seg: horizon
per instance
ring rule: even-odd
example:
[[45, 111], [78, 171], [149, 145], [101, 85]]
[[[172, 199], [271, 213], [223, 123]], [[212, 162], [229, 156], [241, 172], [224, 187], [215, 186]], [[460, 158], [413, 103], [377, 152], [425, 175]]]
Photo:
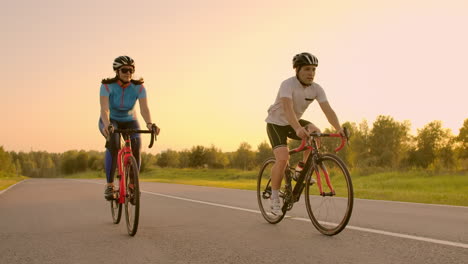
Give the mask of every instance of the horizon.
[[[459, 0], [435, 1], [384, 1], [356, 0], [351, 3], [333, 0], [325, 2], [297, 0], [267, 2], [242, 0], [234, 2], [176, 0], [172, 2], [143, 0], [135, 6], [121, 0], [45, 1], [22, 0], [5, 2], [2, 31], [5, 63], [0, 64], [0, 70], [7, 75], [1, 88], [4, 113], [1, 117], [0, 144], [7, 151], [43, 151], [58, 153], [70, 150], [103, 151], [105, 141], [97, 127], [100, 109], [99, 90], [101, 79], [114, 76], [111, 65], [114, 58], [121, 55], [130, 55], [136, 62], [135, 80], [144, 76], [152, 118], [162, 131], [153, 149], [148, 149], [148, 137], [143, 135], [142, 151], [154, 154], [169, 149], [178, 151], [196, 146], [214, 146], [225, 152], [235, 151], [242, 142], [248, 142], [254, 149], [267, 138], [264, 121], [269, 106], [274, 102], [281, 82], [294, 75], [291, 63], [293, 55], [306, 51], [316, 55], [319, 61], [315, 81], [322, 86], [341, 123], [367, 121], [370, 128], [378, 115], [391, 116], [396, 122], [411, 121], [411, 135], [432, 121], [441, 120], [443, 128], [450, 129], [456, 136], [468, 114], [465, 100], [468, 96], [464, 77], [468, 52], [468, 37], [465, 33], [468, 26], [468, 2]], [[330, 127], [318, 104], [314, 102], [302, 117], [316, 124], [323, 130]], [[121, 19], [119, 15], [135, 11], [132, 19]], [[137, 102], [138, 120], [142, 121]]]
[[[205, 145], [197, 144], [179, 149], [168, 148], [164, 149], [158, 149], [158, 151], [154, 152], [145, 151], [145, 148], [146, 147], [142, 147], [142, 153], [155, 154], [159, 154], [168, 150], [177, 151], [191, 150], [194, 147], [198, 146], [202, 146], [208, 148], [213, 146], [220, 150], [224, 153], [231, 152], [235, 152], [241, 144], [246, 141], [242, 141], [237, 144], [237, 149], [225, 150], [214, 144]], [[51, 152], [46, 150], [35, 150], [31, 147], [29, 151], [21, 150], [11, 150], [5, 149], [4, 145], [0, 145], [0, 147], [4, 147], [4, 150], [8, 152], [14, 152], [18, 153], [23, 152], [29, 153], [30, 152], [40, 152], [44, 151], [50, 153], [64, 153], [68, 151], [91, 151], [104, 152], [106, 149], [78, 149], [80, 148], [74, 149], [67, 149], [69, 150]], [[265, 141], [269, 146], [271, 146], [267, 138], [265, 140], [257, 143], [251, 144], [250, 142], [246, 142], [252, 147], [252, 151], [256, 151], [258, 146]], [[342, 124], [348, 122], [356, 124], [358, 127], [362, 122], [366, 121], [369, 127], [369, 131], [371, 131], [373, 126], [373, 122], [369, 122], [368, 120], [363, 120], [359, 123], [347, 121], [342, 122]], [[416, 131], [424, 127], [414, 129], [411, 125], [408, 134], [411, 136], [417, 136]], [[442, 129], [448, 129], [453, 136], [458, 136], [458, 133], [455, 134], [451, 129], [443, 126], [443, 122], [440, 120], [434, 120], [430, 122], [438, 121], [442, 122]], [[400, 123], [407, 122], [411, 124], [410, 120], [404, 120], [400, 121], [398, 120], [393, 120]], [[331, 124], [329, 127], [321, 129], [323, 130], [327, 129], [332, 129]], [[143, 144], [148, 142], [143, 140]], [[158, 144], [156, 140], [154, 144]], [[350, 139], [352, 141], [352, 135]], [[148, 150], [147, 146], [146, 150]]]

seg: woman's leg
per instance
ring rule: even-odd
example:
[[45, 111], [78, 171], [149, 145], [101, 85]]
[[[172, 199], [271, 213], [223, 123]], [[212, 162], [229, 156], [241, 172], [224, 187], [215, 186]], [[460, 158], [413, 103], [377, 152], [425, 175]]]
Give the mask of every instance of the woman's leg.
[[[108, 186], [113, 186], [114, 177], [117, 163], [117, 157], [118, 149], [120, 149], [120, 145], [119, 134], [114, 134], [106, 143], [105, 148], [106, 146], [105, 159], [105, 169], [107, 182]], [[104, 126], [104, 125], [101, 119], [99, 121], [99, 128], [102, 135], [104, 136], [103, 132]], [[115, 121], [111, 121], [115, 128], [119, 127]]]

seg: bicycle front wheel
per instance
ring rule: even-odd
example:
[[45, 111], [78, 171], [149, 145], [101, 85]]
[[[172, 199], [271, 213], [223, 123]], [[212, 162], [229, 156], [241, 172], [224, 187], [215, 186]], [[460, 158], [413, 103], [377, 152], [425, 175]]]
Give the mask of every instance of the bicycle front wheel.
[[[285, 214], [281, 214], [277, 215], [271, 213], [270, 204], [270, 199], [272, 194], [271, 183], [271, 176], [273, 167], [275, 164], [275, 158], [270, 158], [265, 161], [262, 166], [258, 175], [257, 182], [257, 198], [259, 207], [262, 214], [266, 221], [272, 224], [278, 223], [284, 218]], [[283, 194], [279, 196], [283, 199]]]
[[[352, 182], [349, 172], [345, 164], [338, 156], [331, 154], [324, 154], [317, 160], [316, 165], [308, 175], [306, 179], [305, 198], [307, 211], [312, 222], [320, 233], [331, 236], [340, 233], [346, 226], [350, 219], [353, 207], [353, 202], [354, 198]], [[322, 192], [320, 193], [319, 189], [320, 184], [322, 187]], [[315, 176], [317, 180], [311, 180]]]
[[118, 224], [120, 222], [122, 211], [122, 204], [119, 203], [118, 199], [112, 199], [110, 202], [111, 210], [113, 221], [114, 224]]
[[[110, 200], [110, 204], [113, 222], [114, 224], [118, 224], [120, 222], [122, 213], [122, 204], [119, 203], [119, 190], [117, 189], [118, 190], [114, 190], [114, 195], [112, 200]], [[121, 179], [120, 176], [117, 176], [119, 180]], [[121, 184], [117, 185], [120, 186], [120, 185]]]
[[139, 169], [135, 157], [131, 156], [128, 161], [125, 165], [126, 188], [125, 209], [126, 218], [127, 226], [127, 230], [129, 235], [134, 236], [137, 232], [139, 220], [140, 201], [139, 176]]

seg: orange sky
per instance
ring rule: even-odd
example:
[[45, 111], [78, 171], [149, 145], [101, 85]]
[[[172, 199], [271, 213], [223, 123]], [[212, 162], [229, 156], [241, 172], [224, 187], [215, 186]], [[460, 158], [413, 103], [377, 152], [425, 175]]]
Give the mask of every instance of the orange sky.
[[[125, 53], [136, 60], [136, 75], [144, 78], [153, 119], [162, 129], [157, 146], [149, 151], [155, 153], [169, 148], [179, 150], [197, 145], [209, 146], [213, 144], [225, 151], [234, 151], [243, 140], [255, 147], [267, 138], [264, 121], [268, 106], [274, 102], [280, 82], [294, 74], [291, 65], [292, 55], [306, 50], [316, 55], [320, 63], [315, 80], [325, 88], [328, 99], [342, 121], [361, 122], [364, 118], [371, 124], [379, 114], [390, 115], [398, 121], [411, 120], [413, 132], [434, 120], [440, 120], [456, 134], [468, 116], [466, 74], [468, 38], [468, 1], [442, 1], [298, 1], [181, 1], [119, 1], [64, 1], [54, 0], [36, 1], [16, 0], [2, 4], [1, 28], [3, 59], [0, 69], [7, 77], [1, 88], [4, 113], [1, 117], [0, 144], [8, 151], [45, 150], [51, 152], [61, 152], [72, 149], [103, 150], [104, 141], [97, 129], [100, 79], [114, 75], [110, 67], [114, 58]], [[315, 102], [303, 117], [324, 128], [329, 126]]]

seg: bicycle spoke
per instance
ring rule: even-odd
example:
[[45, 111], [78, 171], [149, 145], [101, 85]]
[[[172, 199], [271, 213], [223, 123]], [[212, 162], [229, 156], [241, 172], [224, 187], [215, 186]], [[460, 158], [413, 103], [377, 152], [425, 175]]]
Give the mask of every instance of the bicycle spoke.
[[[265, 161], [259, 173], [257, 180], [257, 199], [259, 206], [261, 212], [266, 221], [270, 223], [275, 224], [279, 222], [283, 219], [285, 214], [277, 215], [273, 214], [270, 207], [271, 189], [271, 177], [272, 169], [275, 164], [275, 160], [272, 158]], [[279, 194], [281, 203], [285, 202], [284, 201], [285, 195], [284, 183], [283, 181], [282, 187]], [[283, 204], [280, 205], [283, 206]]]
[[133, 236], [137, 233], [139, 218], [140, 198], [140, 194], [138, 178], [138, 167], [135, 159], [133, 156], [129, 158], [128, 163], [125, 168], [125, 174], [127, 186], [126, 187], [127, 196], [125, 199], [125, 210], [126, 214], [127, 230], [129, 235]]
[[[110, 200], [110, 204], [113, 221], [114, 224], [118, 224], [120, 222], [122, 213], [122, 204], [119, 203], [119, 190], [118, 188], [114, 190], [114, 199]], [[120, 177], [116, 177], [119, 179], [120, 179]], [[116, 184], [118, 185], [118, 181]]]
[[336, 155], [326, 154], [319, 159], [317, 168], [320, 170], [320, 173], [314, 174], [321, 178], [323, 193], [332, 193], [329, 195], [321, 195], [318, 187], [307, 183], [305, 194], [306, 203], [306, 207], [312, 222], [317, 229], [322, 233], [328, 235], [333, 235], [337, 234], [343, 230], [347, 224], [351, 215], [353, 204], [353, 190], [350, 175], [343, 162]]

